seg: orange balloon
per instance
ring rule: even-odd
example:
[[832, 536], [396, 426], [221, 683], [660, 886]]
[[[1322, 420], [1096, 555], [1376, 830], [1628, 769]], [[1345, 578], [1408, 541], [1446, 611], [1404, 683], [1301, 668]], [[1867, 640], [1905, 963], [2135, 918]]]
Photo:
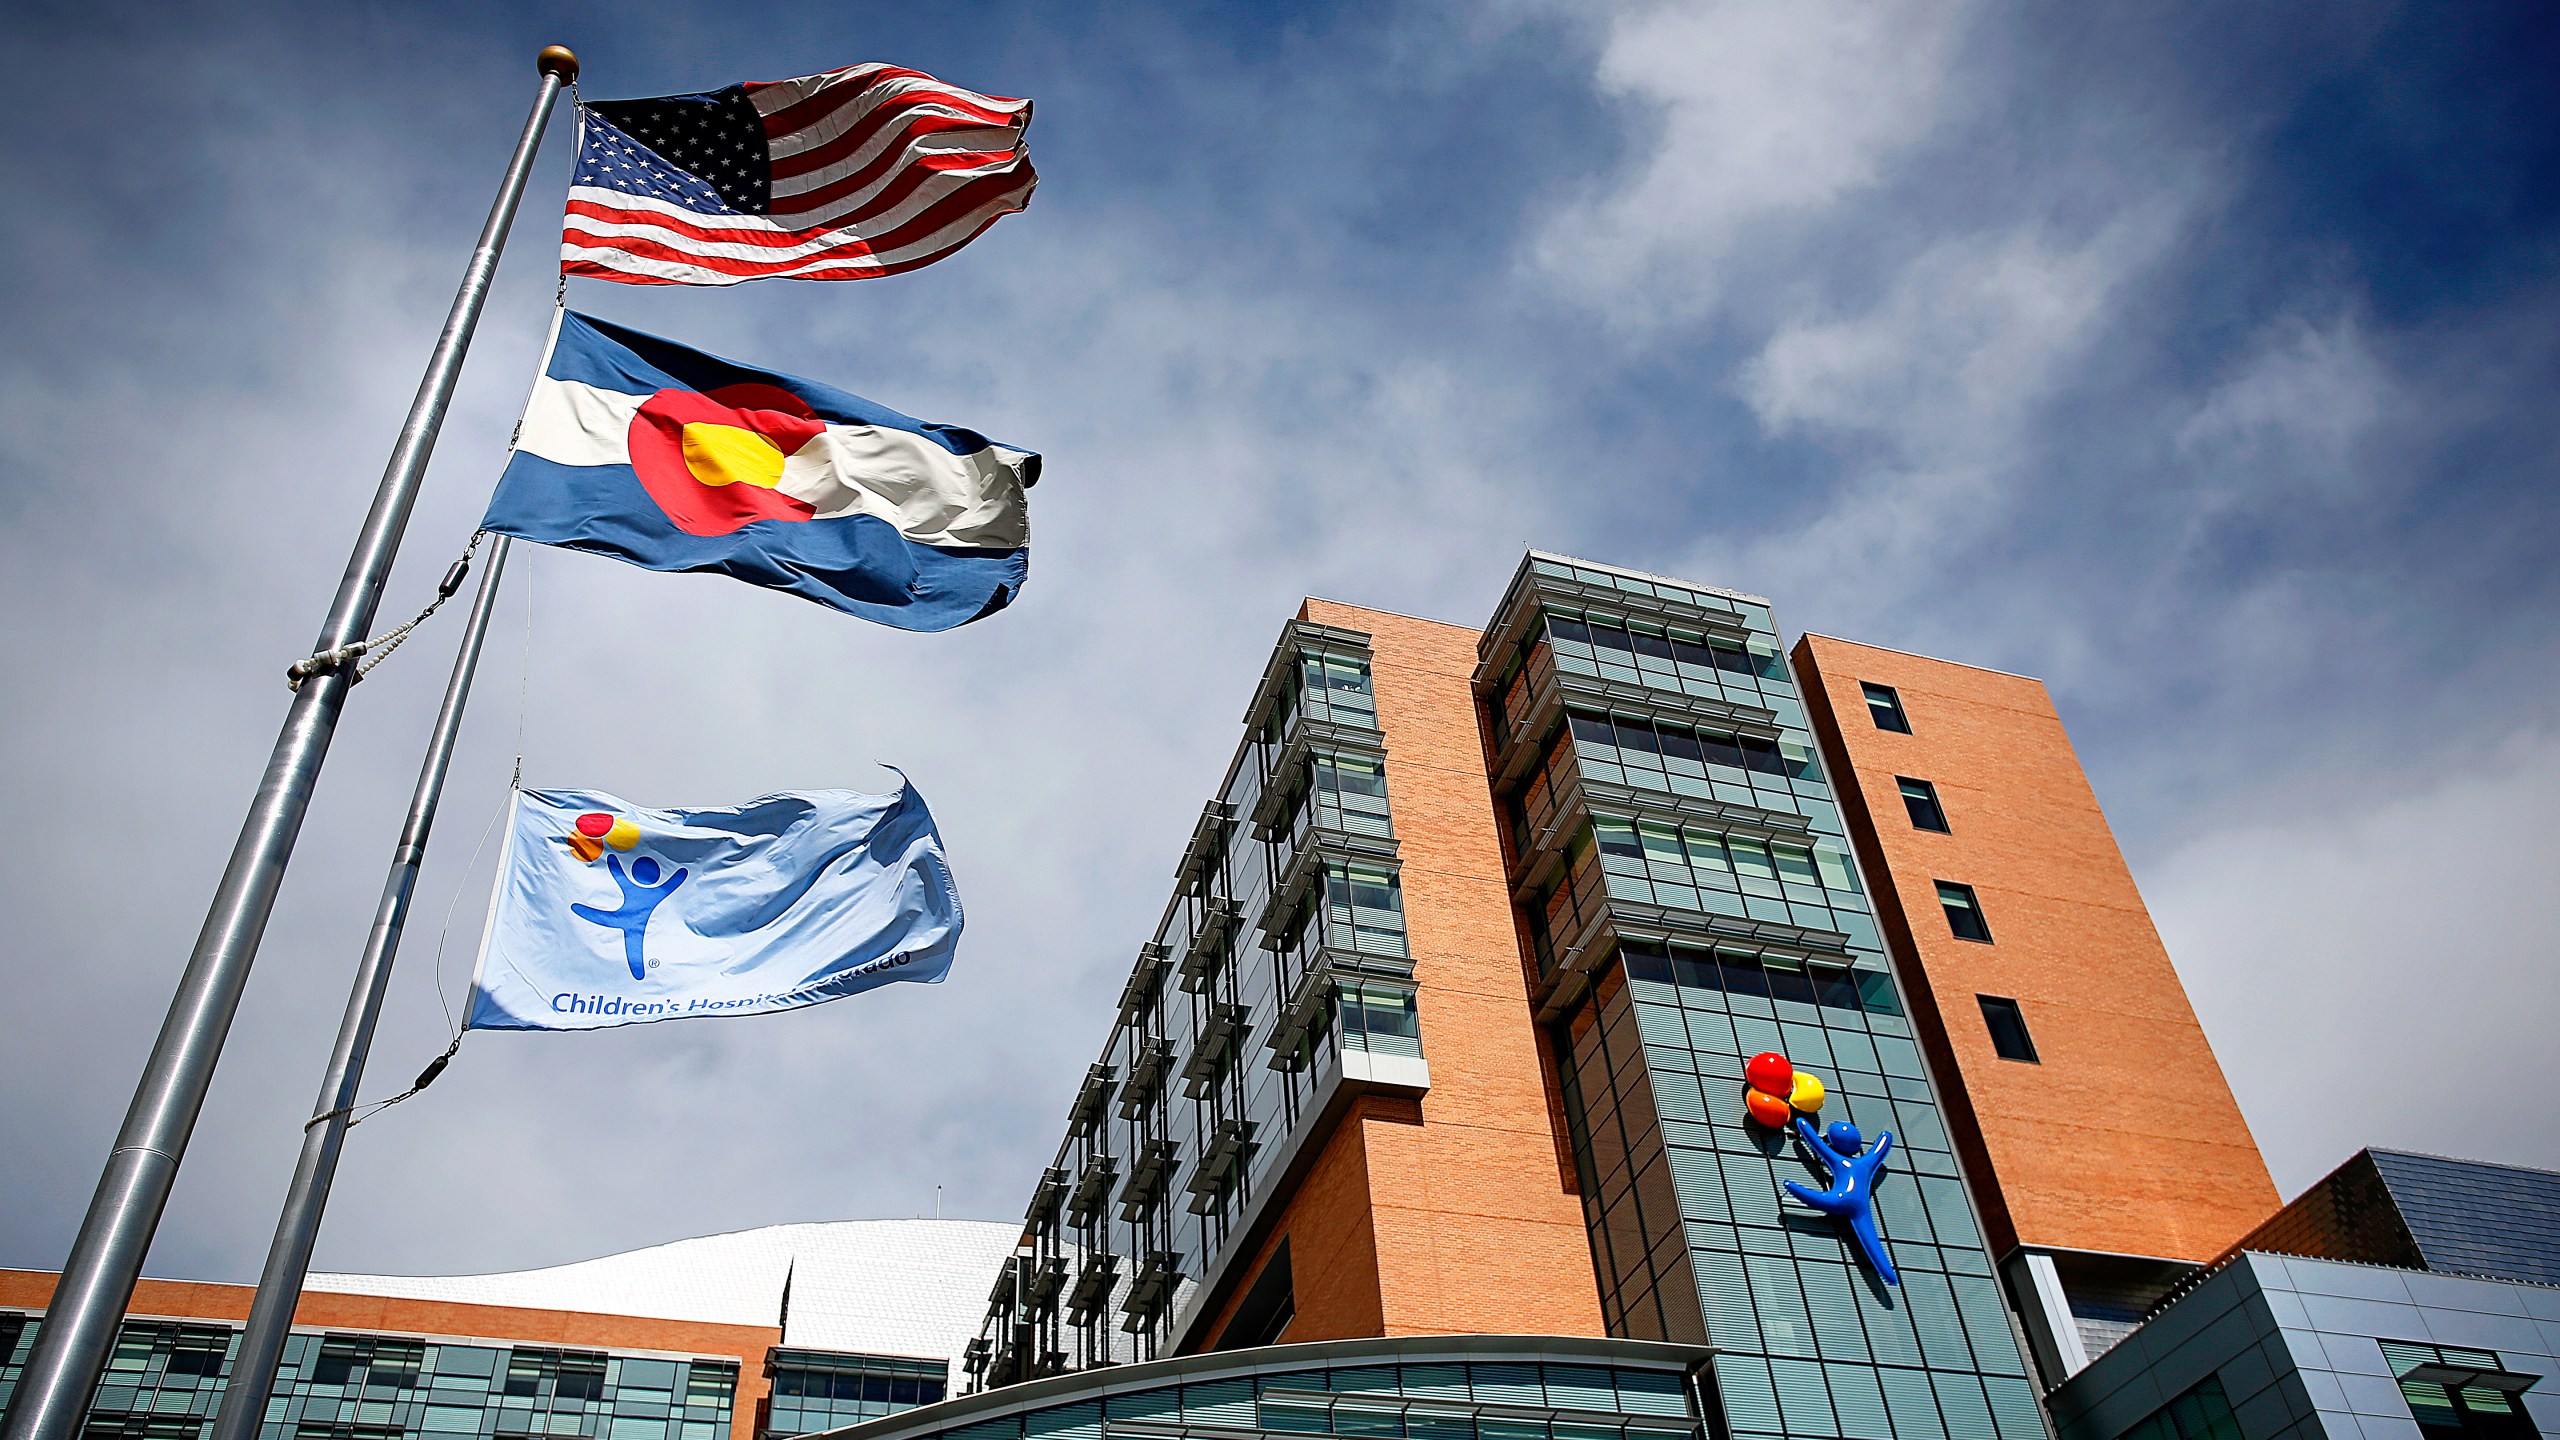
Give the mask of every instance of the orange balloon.
[[1793, 1112], [1787, 1101], [1778, 1098], [1754, 1088], [1746, 1092], [1746, 1108], [1751, 1118], [1761, 1124], [1774, 1129], [1786, 1128]]

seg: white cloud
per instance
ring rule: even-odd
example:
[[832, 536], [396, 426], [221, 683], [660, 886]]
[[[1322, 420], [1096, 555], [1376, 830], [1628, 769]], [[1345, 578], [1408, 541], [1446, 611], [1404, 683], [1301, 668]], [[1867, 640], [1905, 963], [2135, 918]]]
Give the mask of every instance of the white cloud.
[[1876, 183], [1894, 157], [1931, 133], [1950, 79], [1950, 64], [1968, 14], [1965, 4], [1910, 0], [1851, 5], [1802, 5], [1780, 0], [1718, 0], [1714, 3], [1632, 5], [1612, 18], [1599, 62], [1596, 85], [1636, 117], [1640, 160], [1631, 173], [1558, 217], [1536, 241], [1535, 260], [1563, 288], [1622, 324], [1642, 326], [1693, 317], [1710, 305], [1724, 283], [1723, 264], [1744, 242], [1772, 225], [1818, 218], [1829, 206]]
[[1737, 376], [1737, 387], [1766, 433], [1808, 440], [1836, 456], [1840, 488], [1796, 525], [1747, 536], [1708, 534], [1686, 561], [1691, 573], [1747, 575], [1754, 587], [1824, 594], [1832, 625], [1876, 622], [1943, 578], [1970, 548], [2007, 528], [2027, 492], [2047, 482], [2035, 443], [2041, 404], [2074, 376], [2091, 347], [2114, 321], [2123, 296], [2154, 262], [2185, 215], [2181, 196], [2138, 198], [2115, 221], [2073, 244], [2039, 223], [1957, 237], [1932, 246], [1902, 267], [1882, 297], [1858, 313], [1807, 312], [1782, 321]]
[[[1119, 979], [1162, 905], [1181, 837], [1218, 780], [1267, 647], [1305, 592], [1461, 617], [1489, 601], [1554, 502], [1526, 493], [1540, 400], [1323, 289], [1170, 264], [1148, 223], [1052, 205], [1007, 223], [927, 281], [668, 295], [586, 284], [572, 303], [1043, 450], [1030, 589], [1007, 615], [939, 637], [904, 636], [718, 578], [652, 575], [598, 558], [519, 548], [366, 1093], [395, 1090], [445, 1039], [431, 956], [448, 901], [462, 894], [443, 971], [449, 993], [467, 972], [487, 870], [461, 872], [512, 766], [526, 608], [532, 606], [526, 781], [602, 786], [646, 804], [724, 803], [785, 786], [884, 784], [875, 759], [905, 765], [938, 809], [972, 924], [953, 978], [786, 1016], [563, 1037], [475, 1036], [434, 1091], [355, 1132], [320, 1260], [347, 1269], [501, 1269], [761, 1222], [928, 1210], [940, 1182], [954, 1214], [1013, 1215], [1052, 1144], [1066, 1087], [1102, 1044]], [[12, 993], [0, 1088], [51, 1098], [0, 1119], [0, 1262], [57, 1264], [283, 708], [282, 668], [309, 639], [460, 263], [459, 244], [400, 230], [399, 203], [449, 159], [436, 151], [372, 176], [278, 163], [261, 192], [263, 274], [234, 276], [245, 296], [177, 297], [183, 279], [143, 276], [144, 299], [198, 323], [153, 345], [12, 356], [0, 368], [1, 459], [20, 518], [0, 536], [0, 601], [53, 622], [0, 632], [13, 672], [49, 677], [6, 716], [13, 753], [49, 757], [0, 772], [0, 807], [49, 817], [60, 842], [0, 872], [0, 899], [20, 920]], [[461, 610], [452, 607], [362, 689], [351, 706], [152, 1261], [156, 1274], [253, 1275], [339, 1008]], [[522, 223], [383, 613], [405, 615], [476, 518], [530, 370], [550, 292], [539, 220]], [[108, 507], [50, 476], [59, 437], [122, 437], [117, 481], [168, 503]], [[306, 232], [291, 221], [306, 190], [349, 212]], [[241, 140], [304, 154], [300, 130]]]
[[2359, 444], [2383, 421], [2393, 388], [2388, 369], [2371, 348], [2363, 325], [2350, 313], [2321, 325], [2290, 315], [2267, 326], [2236, 374], [2209, 393], [2174, 433], [2180, 459], [2223, 480], [2225, 490], [2283, 491], [2343, 499], [2358, 488]]
[[2560, 843], [2548, 820], [2560, 807], [2560, 732], [2535, 729], [2491, 745], [2454, 747], [2412, 758], [2430, 782], [2389, 794], [2398, 776], [2373, 774], [2360, 787], [2288, 807], [2267, 819], [2198, 836], [2149, 869], [2145, 895], [2281, 1188], [2290, 1195], [2366, 1144], [2493, 1160], [2544, 1164], [2560, 1145], [2560, 1124], [2547, 1100], [2560, 1090], [2560, 1050], [2549, 1039], [2560, 1008], [2552, 957], [2560, 952]]
[[2065, 372], [2111, 307], [2118, 289], [2155, 252], [2157, 229], [2120, 224], [2078, 245], [2059, 244], [2040, 227], [1964, 236], [1935, 245], [1902, 268], [1885, 298], [1863, 314], [1842, 317], [1801, 315], [1782, 323], [1741, 374], [1741, 390], [1764, 425], [1773, 431], [1864, 431], [1878, 433], [1906, 463], [1986, 461], [2011, 453], [2022, 418]]

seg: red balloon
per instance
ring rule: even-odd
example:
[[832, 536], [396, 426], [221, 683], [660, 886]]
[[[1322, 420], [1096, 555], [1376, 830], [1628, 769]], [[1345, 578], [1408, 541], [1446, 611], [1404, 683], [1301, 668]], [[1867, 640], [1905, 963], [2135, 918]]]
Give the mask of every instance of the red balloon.
[[1745, 1066], [1745, 1077], [1750, 1086], [1773, 1096], [1783, 1097], [1792, 1093], [1795, 1072], [1791, 1063], [1784, 1055], [1774, 1052], [1764, 1052], [1751, 1058]]
[[615, 818], [610, 814], [599, 812], [589, 812], [579, 816], [575, 823], [578, 832], [591, 838], [601, 839], [611, 831]]

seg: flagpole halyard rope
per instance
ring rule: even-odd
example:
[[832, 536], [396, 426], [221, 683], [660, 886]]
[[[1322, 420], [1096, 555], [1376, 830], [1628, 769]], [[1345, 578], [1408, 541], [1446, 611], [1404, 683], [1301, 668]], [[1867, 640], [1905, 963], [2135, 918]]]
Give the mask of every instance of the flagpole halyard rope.
[[379, 1101], [357, 1103], [315, 1115], [303, 1127], [306, 1132], [315, 1127], [342, 1116], [350, 1116], [347, 1123], [348, 1129], [364, 1122], [390, 1107], [413, 1097], [427, 1088], [441, 1075], [457, 1052], [466, 1031], [456, 1033], [448, 1047], [427, 1065], [408, 1089]]
[[304, 681], [361, 659], [352, 679], [361, 680], [394, 651], [421, 625], [457, 593], [470, 571], [471, 562], [488, 532], [475, 531], [461, 556], [450, 567], [439, 582], [435, 597], [412, 619], [379, 636], [370, 637], [333, 649], [317, 652], [287, 668], [288, 688], [298, 693]]

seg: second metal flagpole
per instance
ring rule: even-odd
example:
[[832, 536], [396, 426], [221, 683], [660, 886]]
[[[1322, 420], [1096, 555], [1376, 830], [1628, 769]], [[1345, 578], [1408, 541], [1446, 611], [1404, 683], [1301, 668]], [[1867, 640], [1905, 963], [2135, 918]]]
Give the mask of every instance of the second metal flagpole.
[[542, 83], [324, 622], [312, 662], [296, 667], [302, 679], [167, 1015], [54, 1292], [7, 1417], [6, 1440], [71, 1440], [78, 1435], [202, 1106], [350, 686], [354, 648], [371, 626], [552, 105], [578, 65], [570, 51], [552, 46], [538, 57]]
[[398, 948], [485, 639], [510, 540], [495, 536], [431, 735], [311, 1122], [211, 1433], [211, 1440], [256, 1440], [303, 1286]]

